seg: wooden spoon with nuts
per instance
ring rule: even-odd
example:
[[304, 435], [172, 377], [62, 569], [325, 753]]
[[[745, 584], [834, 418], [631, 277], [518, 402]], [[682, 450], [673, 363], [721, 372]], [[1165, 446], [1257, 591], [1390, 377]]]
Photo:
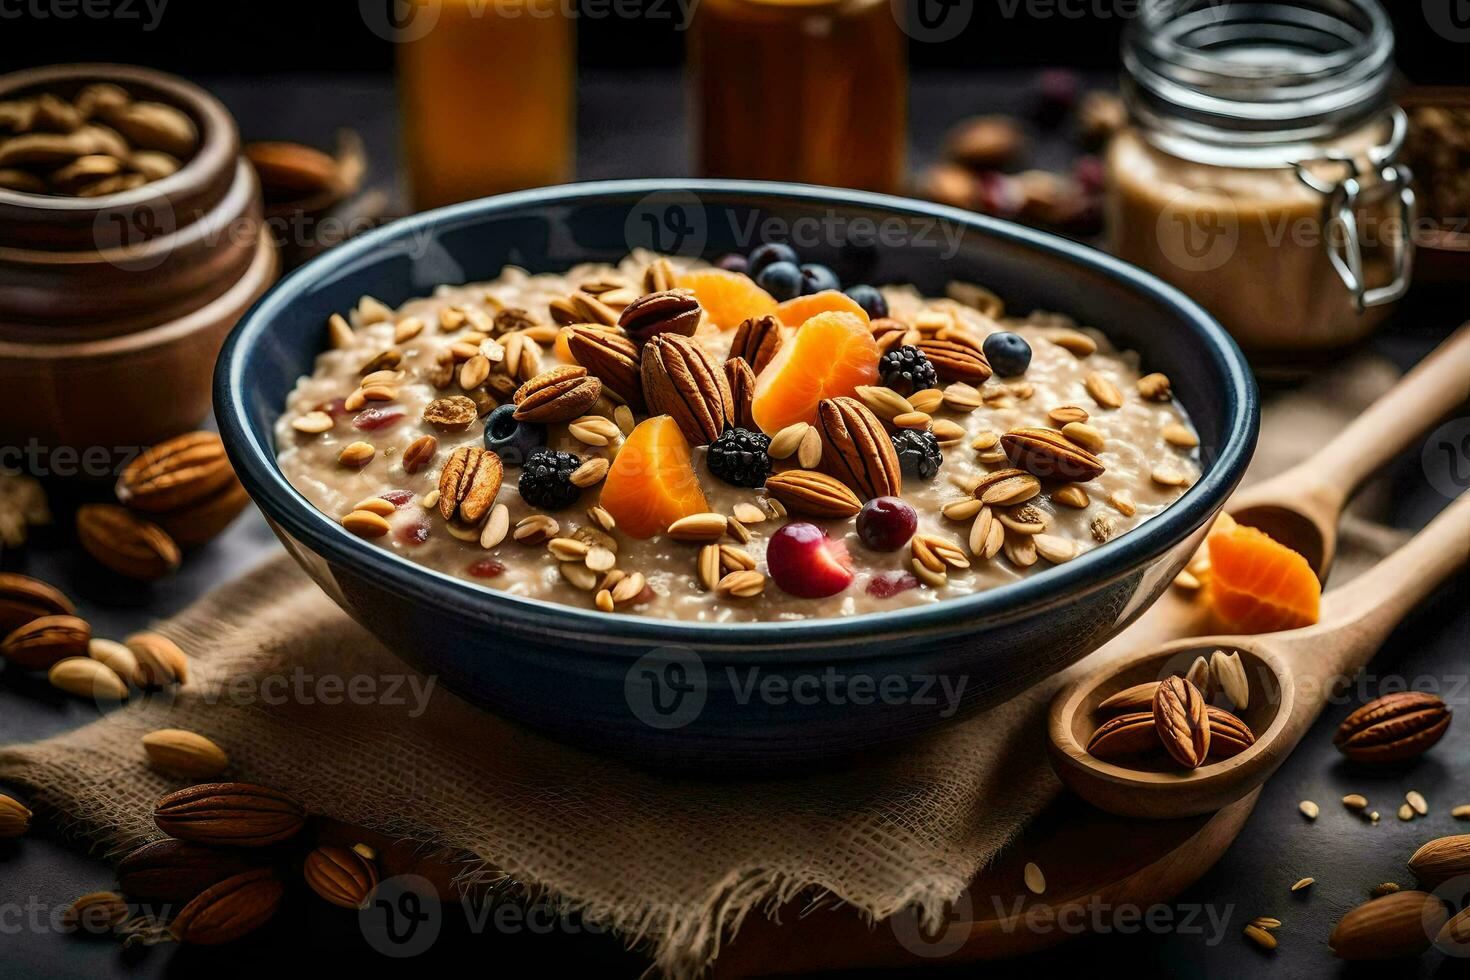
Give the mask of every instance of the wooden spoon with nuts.
[[[1365, 665], [1399, 621], [1439, 583], [1470, 560], [1470, 493], [1458, 498], [1406, 545], [1348, 584], [1324, 595], [1321, 620], [1314, 626], [1271, 634], [1185, 638], [1134, 653], [1068, 685], [1052, 700], [1048, 747], [1054, 768], [1071, 789], [1098, 808], [1125, 816], [1162, 819], [1197, 815], [1222, 808], [1260, 786], [1286, 758], [1317, 717], [1331, 693]], [[1204, 745], [1204, 763], [1188, 769], [1181, 759], [1195, 760], [1203, 738], [1175, 752], [1105, 760], [1088, 753], [1089, 741], [1108, 716], [1098, 707], [1110, 697], [1135, 686], [1183, 675], [1200, 656], [1209, 660], [1215, 651], [1238, 652], [1249, 685], [1244, 704], [1232, 709], [1256, 737], [1253, 743], [1227, 758], [1219, 758]], [[1202, 710], [1181, 683], [1174, 680], [1160, 737], [1192, 738], [1191, 717], [1198, 721]]]
[[1443, 416], [1470, 398], [1470, 325], [1466, 324], [1408, 373], [1400, 382], [1309, 458], [1282, 473], [1236, 493], [1226, 508], [1239, 523], [1255, 527], [1304, 556], [1324, 582], [1336, 554], [1339, 516], [1352, 493]]

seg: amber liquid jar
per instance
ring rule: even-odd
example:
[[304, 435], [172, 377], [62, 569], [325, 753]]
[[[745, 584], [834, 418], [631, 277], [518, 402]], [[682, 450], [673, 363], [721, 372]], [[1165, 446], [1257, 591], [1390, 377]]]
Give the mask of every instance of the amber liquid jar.
[[576, 24], [559, 0], [414, 0], [431, 26], [396, 45], [403, 146], [414, 207], [423, 209], [508, 191], [569, 181], [574, 174]]
[[792, 181], [888, 192], [898, 191], [903, 183], [906, 148], [907, 69], [906, 38], [886, 0], [703, 0], [697, 8], [689, 39], [689, 66], [699, 170], [704, 176]]
[[1376, 0], [1146, 0], [1124, 43], [1124, 90], [1132, 122], [1109, 148], [1107, 205], [1110, 245], [1114, 253], [1177, 286], [1215, 315], [1260, 366], [1290, 370], [1356, 343], [1380, 324], [1407, 287], [1411, 270], [1413, 197], [1407, 170], [1398, 160], [1406, 119], [1391, 99], [1393, 35], [1387, 15]]

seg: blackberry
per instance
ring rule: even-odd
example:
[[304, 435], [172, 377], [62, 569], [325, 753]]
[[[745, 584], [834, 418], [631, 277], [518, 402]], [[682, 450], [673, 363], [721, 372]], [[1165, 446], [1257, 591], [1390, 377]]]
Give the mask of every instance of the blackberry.
[[943, 461], [943, 457], [937, 438], [931, 433], [905, 429], [894, 433], [891, 438], [898, 457], [899, 464], [904, 475], [917, 477], [924, 480], [934, 479]]
[[888, 352], [880, 360], [879, 368], [881, 380], [884, 385], [903, 395], [936, 387], [938, 379], [936, 369], [923, 351], [913, 345], [905, 345]]
[[542, 448], [532, 450], [525, 460], [518, 486], [521, 497], [529, 504], [543, 510], [560, 510], [578, 501], [582, 490], [569, 480], [573, 472], [582, 464], [582, 460], [574, 454]]
[[772, 466], [768, 452], [770, 436], [736, 427], [728, 429], [708, 446], [706, 464], [712, 475], [729, 484], [742, 487], [758, 487], [764, 485]]

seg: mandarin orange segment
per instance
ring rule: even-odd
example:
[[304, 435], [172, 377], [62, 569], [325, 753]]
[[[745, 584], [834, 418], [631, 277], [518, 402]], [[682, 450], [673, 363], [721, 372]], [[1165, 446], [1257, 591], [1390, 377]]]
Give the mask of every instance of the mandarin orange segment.
[[1210, 570], [1205, 589], [1205, 596], [1218, 623], [1227, 631], [1252, 634], [1299, 628], [1316, 623], [1320, 612], [1321, 585], [1310, 565], [1303, 556], [1279, 543], [1260, 530], [1231, 522], [1217, 525], [1208, 539]]
[[828, 312], [847, 312], [859, 316], [865, 323], [869, 322], [869, 315], [857, 302], [844, 293], [837, 290], [824, 290], [817, 293], [801, 296], [779, 303], [777, 307], [777, 317], [785, 324], [794, 326], [802, 324], [819, 313]]
[[578, 364], [571, 351], [568, 343], [571, 327], [563, 327], [557, 333], [554, 340], [553, 348], [555, 356], [561, 363], [570, 364]]
[[703, 268], [684, 272], [678, 278], [678, 286], [692, 290], [708, 316], [721, 330], [732, 330], [747, 318], [776, 314], [777, 301], [746, 275], [716, 268]]
[[646, 419], [630, 433], [609, 470], [602, 486], [600, 503], [615, 519], [620, 530], [636, 538], [648, 538], [663, 532], [677, 519], [710, 510], [692, 464], [690, 447], [673, 419], [664, 414]]
[[876, 384], [878, 377], [879, 349], [865, 318], [843, 311], [821, 312], [807, 320], [784, 343], [758, 377], [751, 406], [754, 421], [766, 433], [773, 434], [797, 422], [816, 422], [818, 403], [823, 399], [854, 394], [859, 386]]

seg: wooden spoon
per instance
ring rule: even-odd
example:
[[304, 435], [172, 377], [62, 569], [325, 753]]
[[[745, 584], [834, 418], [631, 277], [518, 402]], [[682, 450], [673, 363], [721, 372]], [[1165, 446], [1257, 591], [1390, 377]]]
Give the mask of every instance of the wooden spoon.
[[[1050, 705], [1049, 748], [1054, 768], [1069, 787], [1099, 808], [1116, 814], [1148, 818], [1174, 818], [1206, 813], [1228, 805], [1263, 783], [1290, 753], [1318, 715], [1332, 692], [1365, 664], [1407, 612], [1448, 575], [1470, 560], [1470, 493], [1459, 497], [1411, 541], [1349, 584], [1325, 595], [1321, 622], [1310, 627], [1271, 634], [1185, 638], [1128, 655], [1062, 689]], [[1085, 748], [1092, 734], [1105, 718], [1095, 710], [1104, 699], [1128, 687], [1185, 672], [1198, 655], [1208, 658], [1214, 650], [1239, 651], [1250, 683], [1248, 706], [1235, 712], [1257, 736], [1254, 744], [1237, 755], [1186, 772], [1162, 753], [1126, 760], [1136, 768], [1094, 758]]]
[[1304, 556], [1324, 582], [1336, 553], [1339, 517], [1347, 500], [1358, 487], [1440, 419], [1470, 397], [1470, 323], [1465, 324], [1419, 364], [1393, 388], [1308, 459], [1276, 476], [1237, 492], [1226, 507], [1238, 522], [1257, 528]]

